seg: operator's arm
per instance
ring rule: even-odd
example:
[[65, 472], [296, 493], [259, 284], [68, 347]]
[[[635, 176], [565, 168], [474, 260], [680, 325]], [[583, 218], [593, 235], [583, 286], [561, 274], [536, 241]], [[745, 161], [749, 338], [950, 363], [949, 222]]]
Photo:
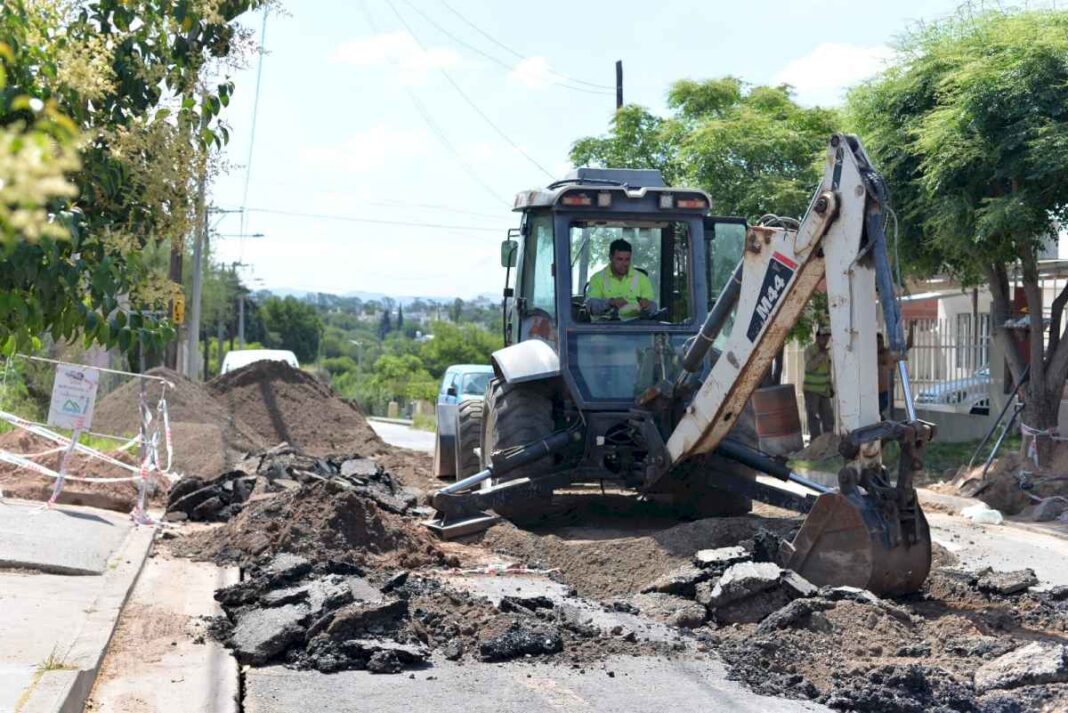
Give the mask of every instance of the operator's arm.
[[652, 314], [658, 311], [657, 304], [654, 299], [654, 294], [652, 285], [650, 279], [643, 273], [639, 273], [637, 300], [642, 313]]
[[604, 276], [603, 272], [596, 272], [590, 280], [587, 294], [586, 305], [591, 315], [602, 315], [608, 310], [610, 301], [606, 298], [604, 288]]

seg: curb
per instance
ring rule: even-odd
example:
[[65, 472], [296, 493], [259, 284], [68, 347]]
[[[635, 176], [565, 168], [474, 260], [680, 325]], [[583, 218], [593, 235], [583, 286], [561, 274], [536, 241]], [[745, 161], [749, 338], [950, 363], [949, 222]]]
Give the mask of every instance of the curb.
[[409, 419], [392, 418], [382, 417], [367, 417], [368, 421], [387, 423], [398, 425], [411, 426], [414, 422]]
[[144, 565], [156, 532], [155, 528], [135, 526], [109, 561], [102, 592], [94, 602], [63, 660], [70, 662], [70, 668], [44, 672], [38, 679], [25, 702], [19, 709], [19, 713], [81, 713], [91, 692], [109, 643], [118, 623], [118, 619]]

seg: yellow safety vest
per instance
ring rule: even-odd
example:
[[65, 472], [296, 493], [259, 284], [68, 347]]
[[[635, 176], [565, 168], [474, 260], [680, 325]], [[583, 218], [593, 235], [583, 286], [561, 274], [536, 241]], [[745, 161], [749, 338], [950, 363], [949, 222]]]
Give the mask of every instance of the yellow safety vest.
[[817, 365], [811, 363], [820, 351], [817, 345], [811, 344], [805, 349], [805, 370], [803, 386], [803, 391], [823, 396], [830, 397], [833, 392], [830, 355], [821, 363]]
[[640, 314], [639, 298], [650, 300], [654, 299], [653, 288], [650, 280], [646, 275], [632, 267], [623, 278], [616, 277], [609, 265], [594, 275], [590, 282], [589, 297], [601, 299], [613, 299], [622, 298], [627, 300], [627, 304], [618, 311], [621, 319], [636, 319]]

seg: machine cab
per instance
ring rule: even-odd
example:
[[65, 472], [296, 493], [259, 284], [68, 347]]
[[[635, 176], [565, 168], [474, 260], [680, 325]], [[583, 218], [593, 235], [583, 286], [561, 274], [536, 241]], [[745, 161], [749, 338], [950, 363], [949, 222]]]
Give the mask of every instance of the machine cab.
[[[515, 274], [515, 290], [505, 287], [505, 340], [509, 344], [538, 338], [550, 344], [559, 356], [563, 375], [579, 406], [624, 410], [650, 386], [677, 377], [684, 342], [695, 334], [741, 256], [746, 227], [743, 218], [709, 218], [710, 197], [698, 190], [667, 187], [658, 170], [579, 168], [567, 178], [542, 189], [518, 194], [514, 209], [522, 213], [521, 226], [502, 246], [502, 264]], [[612, 246], [630, 247], [630, 270], [621, 272], [610, 264]], [[607, 300], [640, 291], [644, 310], [633, 300], [624, 308], [605, 307]]]

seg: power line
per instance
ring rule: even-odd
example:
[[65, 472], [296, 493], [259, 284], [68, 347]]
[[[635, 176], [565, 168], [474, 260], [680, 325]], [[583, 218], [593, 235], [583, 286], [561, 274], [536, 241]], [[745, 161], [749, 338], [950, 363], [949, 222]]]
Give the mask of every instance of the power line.
[[[510, 64], [466, 42], [437, 23], [410, 1], [405, 3], [429, 24], [458, 44], [481, 56], [511, 72], [514, 68]], [[560, 82], [553, 82], [558, 86], [580, 92], [603, 95], [613, 95], [615, 91], [611, 92], [595, 89], [573, 86]]]
[[349, 222], [440, 229], [464, 231], [492, 232], [497, 233], [501, 232], [505, 228], [490, 228], [482, 226], [469, 226], [387, 220], [328, 214], [251, 207], [245, 208], [246, 212], [252, 212], [273, 215], [311, 218]]
[[[240, 231], [242, 235], [246, 232], [245, 215], [244, 209], [247, 204], [247, 200], [255, 141], [256, 127], [261, 84], [266, 26], [269, 12], [265, 6], [263, 14], [259, 44], [259, 56], [257, 64], [257, 69], [248, 152], [246, 164], [241, 206], [242, 210], [240, 222]], [[239, 242], [239, 261], [243, 256], [243, 237]]]
[[[447, 81], [465, 101], [495, 132], [533, 165], [547, 175], [550, 179], [555, 178], [553, 174], [533, 158], [492, 121], [463, 90], [443, 67], [437, 67]], [[427, 51], [426, 46], [421, 42], [408, 23], [401, 14], [392, 0], [385, 0], [401, 23], [413, 38], [423, 52]]]
[[[490, 34], [480, 28], [443, 0], [441, 0], [441, 4], [458, 17], [463, 22], [494, 44], [508, 52], [514, 56], [522, 60], [529, 59], [524, 55], [509, 47], [498, 40]], [[550, 69], [551, 73], [567, 81], [602, 89], [612, 90], [612, 92], [603, 92], [609, 94], [614, 94], [615, 87], [611, 85], [600, 84], [571, 77], [557, 71]]]
[[[448, 138], [443, 130], [432, 118], [430, 114], [411, 87], [404, 87], [411, 101], [424, 121], [439, 140], [453, 155], [468, 176], [497, 200], [507, 206], [511, 207], [511, 203], [490, 186], [467, 161]], [[366, 19], [373, 32], [378, 35], [379, 31], [369, 10], [365, 0], [361, 0], [361, 6]], [[389, 59], [396, 67], [399, 63], [394, 59]]]

